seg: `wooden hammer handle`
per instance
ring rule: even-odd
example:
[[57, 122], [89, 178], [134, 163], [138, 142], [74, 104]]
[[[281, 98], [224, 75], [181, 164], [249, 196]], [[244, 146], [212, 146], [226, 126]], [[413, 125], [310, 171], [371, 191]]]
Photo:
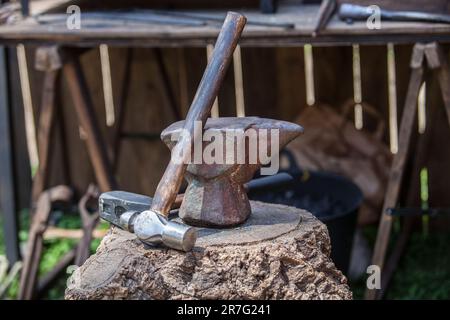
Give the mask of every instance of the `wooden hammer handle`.
[[[205, 123], [222, 83], [227, 69], [231, 61], [236, 46], [246, 22], [246, 18], [240, 14], [232, 12], [228, 12], [216, 42], [214, 50], [211, 59], [206, 68], [188, 113], [184, 125], [183, 132], [189, 135], [181, 135], [177, 143], [172, 150], [172, 156], [177, 155], [178, 159], [174, 162], [173, 156], [167, 167], [162, 178], [159, 183], [155, 192], [152, 204], [150, 209], [156, 212], [167, 216], [171, 207], [175, 200], [184, 177], [188, 161], [191, 156], [191, 152], [195, 139], [202, 139], [203, 129]], [[201, 121], [202, 125], [202, 130], [197, 130], [194, 133], [194, 126], [197, 121]]]

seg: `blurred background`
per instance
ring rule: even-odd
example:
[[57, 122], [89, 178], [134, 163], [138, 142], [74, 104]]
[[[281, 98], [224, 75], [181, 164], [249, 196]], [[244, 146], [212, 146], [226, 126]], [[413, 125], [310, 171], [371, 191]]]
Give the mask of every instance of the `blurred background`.
[[[374, 263], [374, 247], [384, 264], [382, 289], [377, 298], [394, 299], [450, 299], [450, 245], [449, 149], [450, 89], [448, 70], [450, 26], [443, 21], [383, 21], [381, 30], [369, 30], [365, 22], [338, 18], [339, 5], [350, 3], [366, 6], [374, 3], [387, 10], [450, 14], [448, 1], [274, 1], [257, 0], [207, 1], [87, 1], [32, 0], [3, 2], [0, 11], [0, 299], [62, 299], [71, 265], [80, 265], [97, 247], [110, 225], [98, 220], [96, 200], [99, 192], [115, 188], [151, 196], [171, 155], [159, 136], [161, 131], [175, 121], [184, 119], [213, 47], [220, 23], [228, 9], [242, 11], [250, 19], [213, 109], [213, 116], [257, 116], [291, 121], [304, 126], [305, 134], [289, 145], [282, 155], [282, 169], [296, 177], [296, 183], [280, 191], [249, 195], [253, 199], [287, 204], [309, 210], [328, 226], [333, 247], [332, 260], [347, 277], [355, 299], [365, 299], [367, 267]], [[81, 29], [68, 30], [67, 17], [78, 11], [66, 8], [75, 3], [81, 11]], [[414, 54], [423, 55], [427, 49], [430, 55], [411, 63]], [[417, 43], [430, 43], [425, 50]]]

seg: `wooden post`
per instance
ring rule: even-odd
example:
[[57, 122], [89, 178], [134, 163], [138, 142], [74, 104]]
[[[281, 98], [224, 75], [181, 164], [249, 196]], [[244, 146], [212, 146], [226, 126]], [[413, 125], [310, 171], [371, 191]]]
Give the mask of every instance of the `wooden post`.
[[128, 48], [126, 55], [124, 71], [122, 81], [122, 87], [120, 93], [120, 97], [116, 106], [116, 118], [115, 125], [111, 128], [110, 133], [110, 150], [112, 162], [113, 172], [116, 172], [118, 165], [119, 156], [121, 144], [121, 138], [126, 112], [127, 103], [131, 85], [132, 71], [133, 52], [133, 48]]
[[177, 121], [181, 120], [182, 118], [181, 114], [177, 105], [174, 90], [170, 80], [169, 74], [164, 61], [162, 50], [158, 48], [153, 49], [156, 60], [156, 64], [158, 69], [158, 73], [163, 89], [163, 95], [171, 109], [174, 119]]
[[10, 101], [9, 99], [7, 70], [5, 48], [0, 46], [0, 201], [4, 222], [3, 221], [6, 250], [6, 256], [11, 265], [20, 259], [20, 255], [18, 239], [18, 225], [16, 211], [16, 205], [15, 184], [13, 170], [13, 149], [10, 122]]
[[106, 149], [106, 144], [102, 137], [101, 133], [99, 129], [94, 109], [90, 97], [87, 85], [79, 62], [78, 57], [72, 56], [69, 62], [65, 64], [63, 68], [65, 77], [67, 81], [73, 100], [80, 125], [85, 131], [87, 135], [86, 142], [90, 158], [99, 187], [102, 192], [116, 189], [117, 185]]
[[[449, 123], [450, 125], [450, 72], [448, 68], [448, 64], [441, 48], [437, 42], [426, 44], [417, 44], [414, 46], [410, 66], [412, 70], [400, 127], [398, 152], [395, 156], [393, 161], [384, 204], [376, 241], [372, 263], [380, 267], [383, 276], [387, 276], [388, 280], [393, 271], [391, 267], [384, 271], [384, 263], [388, 245], [392, 223], [392, 217], [386, 213], [386, 209], [395, 207], [397, 204], [406, 161], [407, 157], [416, 114], [416, 104], [423, 78], [425, 61], [429, 69], [437, 70], [444, 103]], [[374, 289], [370, 290], [366, 289], [366, 299], [372, 299], [381, 298], [381, 295]], [[394, 254], [398, 255], [397, 251], [401, 250], [406, 244], [407, 238], [407, 230], [400, 238], [400, 243], [396, 245], [400, 250], [395, 250]], [[382, 281], [382, 285], [387, 285], [387, 280]], [[384, 293], [385, 289], [382, 287], [380, 293]], [[400, 259], [394, 256], [393, 261]], [[410, 228], [410, 224], [405, 227]]]
[[[372, 260], [372, 264], [377, 266], [383, 270], [386, 253], [389, 240], [392, 223], [392, 217], [386, 213], [386, 210], [396, 206], [398, 199], [404, 171], [404, 167], [407, 159], [411, 135], [413, 130], [416, 113], [416, 104], [424, 72], [423, 63], [425, 47], [421, 44], [415, 44], [413, 51], [410, 66], [412, 70], [400, 126], [398, 151], [393, 160], [381, 217], [373, 256]], [[366, 299], [375, 299], [377, 294], [377, 289], [366, 289]]]
[[439, 44], [435, 43], [428, 44], [425, 51], [427, 59], [429, 66], [433, 69], [437, 69], [439, 82], [442, 96], [448, 120], [450, 126], [450, 74], [449, 67], [447, 61], [442, 49]]
[[56, 110], [55, 101], [55, 95], [59, 73], [62, 66], [61, 58], [58, 51], [58, 47], [55, 46], [51, 47], [41, 47], [36, 50], [36, 56], [35, 67], [37, 70], [45, 72], [42, 93], [42, 97], [39, 117], [37, 131], [37, 137], [39, 160], [39, 165], [33, 181], [32, 190], [32, 199], [35, 203], [39, 196], [47, 187], [50, 163], [50, 157], [52, 152], [53, 140], [52, 132], [54, 127]]

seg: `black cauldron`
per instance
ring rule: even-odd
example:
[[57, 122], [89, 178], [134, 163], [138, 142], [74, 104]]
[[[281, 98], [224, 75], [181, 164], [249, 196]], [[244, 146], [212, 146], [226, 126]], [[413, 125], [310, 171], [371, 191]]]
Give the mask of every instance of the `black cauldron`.
[[331, 241], [332, 248], [331, 257], [337, 268], [346, 274], [348, 270], [352, 246], [358, 211], [363, 199], [363, 195], [360, 189], [352, 182], [348, 179], [332, 173], [326, 172], [301, 170], [297, 165], [291, 153], [287, 151], [283, 150], [280, 157], [286, 157], [290, 164], [288, 168], [280, 170], [289, 173], [294, 178], [292, 182], [278, 186], [276, 188], [260, 190], [251, 190], [248, 195], [251, 200], [256, 200], [271, 203], [282, 204], [304, 209], [310, 212], [327, 226]]

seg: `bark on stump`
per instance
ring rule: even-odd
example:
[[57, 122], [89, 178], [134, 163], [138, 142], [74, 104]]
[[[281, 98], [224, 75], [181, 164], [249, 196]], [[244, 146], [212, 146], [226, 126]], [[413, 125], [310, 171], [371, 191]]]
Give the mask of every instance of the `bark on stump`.
[[352, 298], [345, 276], [336, 268], [330, 258], [331, 246], [326, 226], [306, 211], [286, 206], [251, 201], [252, 214], [248, 221], [238, 228], [217, 230], [204, 228], [200, 229], [196, 246], [192, 252], [185, 253], [165, 248], [154, 248], [144, 245], [133, 235], [113, 227], [95, 253], [71, 276], [65, 299], [348, 299]]

